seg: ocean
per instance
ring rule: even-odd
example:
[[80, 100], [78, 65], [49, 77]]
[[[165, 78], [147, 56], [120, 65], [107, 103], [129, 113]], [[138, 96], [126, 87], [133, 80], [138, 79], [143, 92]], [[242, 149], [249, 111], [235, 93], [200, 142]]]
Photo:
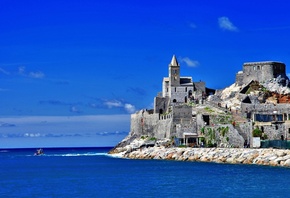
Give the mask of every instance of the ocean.
[[43, 156], [34, 156], [35, 149], [0, 149], [0, 197], [115, 197], [208, 197], [290, 197], [290, 168], [275, 167], [251, 165], [240, 165], [174, 161], [121, 159], [112, 157], [106, 154], [111, 148], [45, 148]]

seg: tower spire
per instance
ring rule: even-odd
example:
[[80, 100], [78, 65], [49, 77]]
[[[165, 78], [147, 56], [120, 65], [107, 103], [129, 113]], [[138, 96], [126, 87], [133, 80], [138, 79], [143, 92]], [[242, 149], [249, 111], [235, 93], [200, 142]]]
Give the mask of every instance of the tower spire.
[[175, 55], [173, 55], [170, 65], [171, 66], [179, 66], [178, 62]]

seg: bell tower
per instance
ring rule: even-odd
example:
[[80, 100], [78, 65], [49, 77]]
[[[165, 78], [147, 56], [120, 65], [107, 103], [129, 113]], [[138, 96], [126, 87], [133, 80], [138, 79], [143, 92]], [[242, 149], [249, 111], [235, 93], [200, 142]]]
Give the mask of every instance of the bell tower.
[[178, 63], [175, 55], [173, 55], [172, 59], [169, 65], [169, 83], [170, 87], [175, 87], [180, 86], [180, 67], [179, 63]]

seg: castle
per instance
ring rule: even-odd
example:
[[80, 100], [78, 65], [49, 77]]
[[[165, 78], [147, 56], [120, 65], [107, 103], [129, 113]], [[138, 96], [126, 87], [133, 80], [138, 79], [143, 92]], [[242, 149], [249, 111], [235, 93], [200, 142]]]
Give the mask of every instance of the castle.
[[[266, 89], [259, 84], [274, 79], [284, 86], [289, 86], [289, 80], [285, 73], [285, 64], [280, 62], [272, 62], [274, 61], [244, 63], [243, 70], [237, 73], [235, 85], [240, 89], [234, 96], [238, 98], [239, 103], [235, 112], [236, 116], [240, 116], [245, 119], [240, 122], [238, 126], [228, 122], [224, 123], [218, 123], [213, 119], [224, 119], [230, 117], [235, 114], [231, 111], [231, 105], [222, 107], [220, 103], [227, 104], [221, 98], [217, 101], [210, 101], [207, 97], [215, 93], [215, 90], [206, 88], [204, 81], [194, 82], [191, 77], [184, 77], [180, 76], [180, 66], [174, 54], [168, 67], [169, 71], [168, 77], [164, 77], [162, 83], [162, 92], [158, 93], [154, 100], [154, 109], [150, 110], [144, 109], [136, 113], [131, 115], [131, 127], [129, 136], [134, 137], [148, 136], [160, 139], [165, 138], [177, 140], [179, 144], [188, 144], [199, 145], [208, 134], [216, 139], [211, 143], [225, 143], [237, 147], [242, 147], [245, 141], [251, 142], [252, 134], [252, 130], [257, 127], [270, 139], [274, 140], [283, 137], [287, 138], [290, 134], [290, 98], [289, 94], [283, 103], [277, 97], [275, 103], [266, 97], [261, 95], [261, 90]], [[197, 105], [209, 106], [221, 112], [221, 115], [213, 115], [204, 111], [198, 111]], [[226, 128], [228, 130], [226, 139], [225, 134], [217, 133]], [[209, 129], [206, 135], [203, 129]], [[252, 90], [256, 86], [258, 91]]]
[[256, 62], [244, 63], [243, 67], [243, 71], [239, 71], [236, 75], [236, 83], [240, 86], [244, 85], [242, 84], [247, 84], [252, 81], [257, 81], [262, 82], [273, 78], [277, 78], [279, 76], [285, 77], [285, 64], [280, 62], [266, 61], [264, 62]]

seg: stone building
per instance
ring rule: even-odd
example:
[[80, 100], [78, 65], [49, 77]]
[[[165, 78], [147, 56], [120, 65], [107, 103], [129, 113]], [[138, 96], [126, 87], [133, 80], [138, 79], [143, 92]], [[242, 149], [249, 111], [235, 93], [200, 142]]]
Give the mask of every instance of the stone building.
[[247, 84], [252, 81], [256, 81], [261, 82], [265, 81], [269, 79], [276, 78], [280, 75], [285, 76], [285, 67], [286, 67], [284, 63], [271, 61], [266, 61], [262, 62], [252, 62], [244, 63], [243, 66], [243, 71], [239, 71], [236, 75], [236, 83], [240, 86], [244, 85], [242, 84]]
[[169, 76], [163, 78], [162, 87], [162, 92], [157, 94], [157, 95], [154, 99], [154, 107], [153, 111], [149, 110], [143, 110], [131, 115], [131, 133], [138, 136], [143, 135], [153, 136], [157, 138], [170, 138], [174, 137], [178, 139], [182, 139], [182, 143], [196, 143], [198, 140], [198, 136], [196, 119], [192, 113], [192, 108], [189, 103], [202, 103], [206, 96], [206, 90], [205, 83], [201, 81], [199, 82], [193, 82], [192, 77], [184, 77], [180, 75], [180, 66], [174, 54], [169, 65]]
[[[259, 128], [263, 133], [267, 139], [272, 140], [286, 139], [290, 137], [290, 98], [289, 94], [284, 95], [277, 92], [278, 93], [270, 93], [271, 95], [266, 97], [261, 89], [260, 85], [264, 83], [269, 81], [276, 82], [281, 86], [287, 87], [289, 80], [285, 72], [286, 67], [284, 63], [278, 62], [269, 61], [265, 62], [258, 62], [244, 63], [243, 67], [243, 71], [238, 72], [236, 76], [236, 84], [242, 87], [239, 96], [241, 103], [241, 107], [240, 105], [242, 115], [248, 119], [248, 121], [254, 124], [249, 131], [253, 130], [255, 128]], [[251, 90], [256, 86], [260, 86], [255, 91]]]
[[162, 87], [162, 93], [159, 93], [157, 97], [154, 98], [154, 112], [162, 114], [171, 111], [170, 107], [176, 105], [181, 104], [188, 103], [192, 101], [197, 102], [202, 102], [205, 98], [206, 94], [206, 90], [205, 83], [200, 81], [201, 82], [193, 82], [191, 77], [184, 77], [180, 76], [180, 66], [177, 60], [175, 55], [173, 55], [172, 59], [169, 65], [169, 76], [163, 78]]

